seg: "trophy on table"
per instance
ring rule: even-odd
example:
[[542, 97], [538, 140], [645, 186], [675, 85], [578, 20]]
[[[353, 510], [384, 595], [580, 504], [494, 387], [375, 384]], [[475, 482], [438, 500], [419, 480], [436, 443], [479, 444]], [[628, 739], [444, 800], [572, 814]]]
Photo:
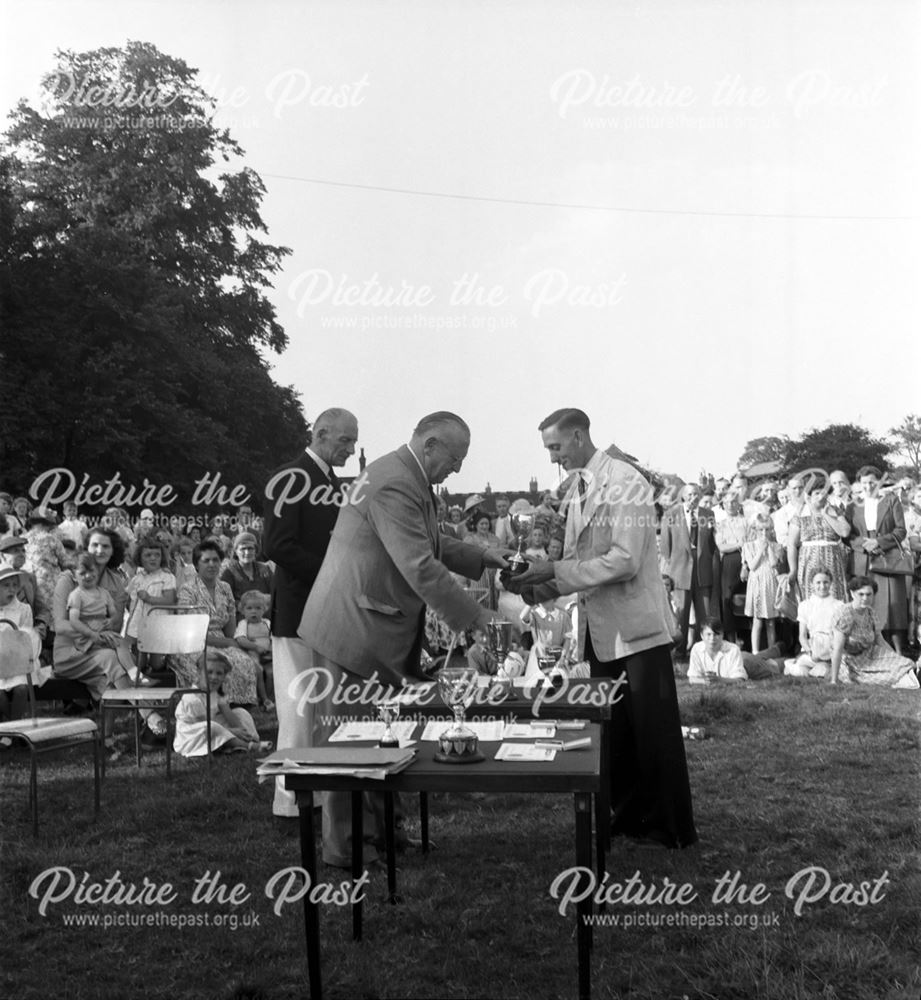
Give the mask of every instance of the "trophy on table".
[[505, 583], [511, 578], [525, 571], [528, 565], [528, 561], [524, 554], [536, 517], [536, 512], [531, 510], [509, 514], [511, 525], [517, 539], [517, 550], [508, 560], [508, 569], [501, 571], [501, 578]]
[[378, 703], [378, 713], [385, 726], [384, 731], [378, 743], [379, 747], [386, 748], [394, 748], [399, 747], [399, 741], [391, 726], [392, 722], [398, 718], [400, 713], [400, 701], [396, 699], [387, 699]]
[[512, 622], [498, 619], [487, 623], [486, 631], [489, 650], [496, 659], [497, 663], [497, 670], [491, 685], [493, 692], [504, 697], [511, 693], [512, 687], [511, 679], [505, 668], [506, 659], [510, 650], [512, 638]]
[[465, 723], [464, 715], [465, 709], [473, 700], [477, 687], [477, 672], [474, 667], [463, 667], [445, 667], [437, 675], [439, 693], [446, 706], [453, 710], [455, 718], [452, 724], [438, 737], [438, 749], [433, 756], [436, 761], [445, 763], [458, 764], [478, 762], [485, 760], [484, 755], [478, 750], [478, 737]]

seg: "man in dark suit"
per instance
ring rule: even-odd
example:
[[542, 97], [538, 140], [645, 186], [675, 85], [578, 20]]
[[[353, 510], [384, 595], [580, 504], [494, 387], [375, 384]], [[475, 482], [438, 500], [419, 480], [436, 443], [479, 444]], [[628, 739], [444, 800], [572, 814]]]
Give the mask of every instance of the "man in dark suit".
[[[310, 668], [307, 645], [297, 632], [308, 596], [320, 570], [340, 509], [341, 487], [333, 469], [344, 465], [355, 449], [359, 428], [354, 414], [336, 407], [322, 412], [313, 424], [311, 441], [301, 456], [274, 471], [265, 489], [263, 551], [276, 565], [272, 590], [272, 647], [279, 748], [314, 745], [316, 703], [300, 696]], [[273, 811], [276, 816], [298, 816], [293, 793], [285, 790], [281, 779], [277, 780]]]
[[674, 654], [679, 658], [687, 658], [690, 645], [688, 636], [691, 605], [693, 604], [698, 631], [702, 621], [711, 614], [711, 596], [714, 583], [714, 564], [716, 557], [715, 539], [708, 511], [703, 519], [698, 516], [699, 486], [690, 483], [683, 488], [680, 502], [672, 507], [663, 518], [660, 535], [660, 554], [666, 566], [666, 571], [673, 582], [681, 636]]
[[[333, 691], [341, 685], [354, 685], [353, 690], [368, 690], [362, 680], [393, 685], [419, 673], [426, 605], [434, 609], [454, 631], [484, 626], [496, 616], [474, 601], [453, 579], [451, 573], [478, 580], [486, 566], [505, 567], [502, 551], [465, 544], [439, 531], [433, 487], [461, 468], [469, 447], [470, 431], [464, 421], [453, 413], [439, 412], [422, 418], [407, 444], [371, 463], [366, 470], [367, 480], [360, 494], [353, 494], [337, 521], [327, 555], [305, 607], [299, 633], [312, 651], [314, 669], [323, 673]], [[325, 863], [348, 868], [351, 863], [350, 793], [327, 793], [324, 804], [323, 855]], [[335, 716], [355, 714], [372, 706], [338, 701], [328, 706], [334, 729]]]

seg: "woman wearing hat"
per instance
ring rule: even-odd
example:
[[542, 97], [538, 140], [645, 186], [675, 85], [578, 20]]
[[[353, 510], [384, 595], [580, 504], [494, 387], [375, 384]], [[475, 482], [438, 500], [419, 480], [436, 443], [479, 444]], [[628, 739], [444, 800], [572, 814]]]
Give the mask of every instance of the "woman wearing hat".
[[226, 563], [219, 579], [230, 585], [236, 605], [246, 591], [256, 590], [267, 595], [267, 608], [266, 617], [268, 617], [268, 602], [271, 598], [273, 573], [267, 563], [256, 561], [257, 539], [253, 533], [245, 531], [238, 534], [233, 541], [233, 557]]
[[47, 507], [41, 506], [33, 510], [29, 516], [29, 529], [24, 536], [26, 543], [26, 561], [30, 565], [36, 580], [40, 598], [46, 605], [51, 606], [57, 580], [62, 573], [72, 565], [62, 541], [55, 530], [56, 519], [54, 513]]

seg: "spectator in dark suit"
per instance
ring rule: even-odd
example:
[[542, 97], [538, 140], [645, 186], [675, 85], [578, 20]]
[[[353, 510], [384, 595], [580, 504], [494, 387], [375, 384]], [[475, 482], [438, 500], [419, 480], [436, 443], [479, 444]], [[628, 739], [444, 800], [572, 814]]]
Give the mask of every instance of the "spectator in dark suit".
[[[276, 565], [272, 589], [272, 647], [276, 710], [279, 724], [277, 748], [313, 746], [316, 707], [306, 698], [299, 704], [312, 666], [305, 643], [297, 631], [308, 596], [322, 564], [340, 509], [336, 502], [342, 491], [333, 469], [342, 466], [354, 452], [358, 434], [357, 418], [347, 410], [335, 408], [323, 412], [315, 419], [311, 441], [301, 456], [274, 471], [265, 489], [263, 551]], [[273, 811], [276, 816], [298, 816], [293, 794], [284, 790], [282, 778], [277, 781]]]
[[694, 483], [683, 488], [680, 502], [672, 507], [663, 517], [660, 538], [660, 551], [667, 575], [674, 581], [674, 598], [678, 612], [681, 637], [674, 654], [679, 658], [686, 658], [691, 644], [689, 637], [690, 610], [693, 604], [698, 631], [703, 620], [717, 610], [711, 611], [711, 599], [714, 582], [714, 567], [719, 565], [710, 511], [704, 510], [704, 517], [699, 517], [697, 506], [700, 488]]

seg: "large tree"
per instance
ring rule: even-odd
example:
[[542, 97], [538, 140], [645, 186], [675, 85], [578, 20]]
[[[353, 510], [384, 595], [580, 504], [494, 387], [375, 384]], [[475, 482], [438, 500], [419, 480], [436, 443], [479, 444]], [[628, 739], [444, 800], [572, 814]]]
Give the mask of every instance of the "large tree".
[[781, 437], [775, 436], [765, 436], [748, 441], [742, 454], [736, 463], [739, 471], [744, 472], [754, 465], [764, 462], [775, 461], [785, 461], [790, 440], [785, 436]]
[[892, 452], [896, 458], [901, 458], [906, 460], [915, 478], [921, 477], [921, 417], [914, 415], [907, 415], [900, 425], [891, 429], [889, 433], [892, 437]]
[[256, 238], [265, 228], [258, 210], [265, 188], [250, 168], [230, 169], [243, 153], [239, 145], [213, 122], [215, 104], [196, 83], [196, 71], [145, 43], [129, 42], [125, 48], [57, 53], [57, 68], [43, 80], [43, 98], [38, 107], [20, 101], [0, 155], [0, 385], [6, 405], [0, 428], [0, 481], [22, 490], [42, 468], [61, 466], [102, 480], [119, 471], [123, 480], [170, 482], [182, 498], [205, 471], [258, 489], [269, 468], [304, 444], [306, 425], [294, 390], [273, 384], [263, 352], [283, 350], [287, 340], [265, 293], [287, 250]]
[[886, 456], [891, 446], [884, 440], [873, 438], [868, 430], [858, 425], [850, 424], [831, 424], [823, 428], [811, 430], [798, 440], [790, 442], [785, 462], [785, 473], [789, 475], [813, 469], [821, 469], [828, 473], [840, 469], [852, 480], [861, 466], [870, 465], [885, 468]]

